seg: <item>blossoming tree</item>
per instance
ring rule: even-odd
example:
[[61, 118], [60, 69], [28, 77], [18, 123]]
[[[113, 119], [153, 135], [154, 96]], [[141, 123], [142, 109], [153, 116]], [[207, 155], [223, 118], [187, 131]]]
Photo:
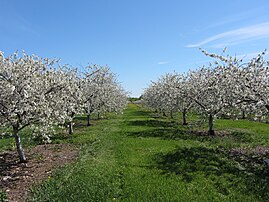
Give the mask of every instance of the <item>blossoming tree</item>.
[[38, 124], [42, 123], [43, 126], [47, 126], [64, 121], [66, 117], [66, 111], [62, 110], [61, 94], [60, 92], [64, 87], [60, 81], [59, 83], [59, 74], [53, 66], [55, 62], [54, 60], [45, 59], [35, 56], [28, 56], [24, 52], [20, 58], [17, 53], [16, 53], [6, 58], [1, 51], [0, 56], [0, 123], [4, 126], [12, 128], [20, 161], [21, 162], [26, 162], [26, 158], [21, 144], [20, 135], [20, 131], [26, 127], [34, 124]]

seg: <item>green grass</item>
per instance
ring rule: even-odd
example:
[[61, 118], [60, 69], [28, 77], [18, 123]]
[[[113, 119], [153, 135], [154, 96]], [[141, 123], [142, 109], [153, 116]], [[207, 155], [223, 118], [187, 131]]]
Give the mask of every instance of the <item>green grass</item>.
[[216, 128], [222, 130], [230, 130], [236, 131], [238, 135], [239, 134], [241, 133], [242, 138], [249, 139], [248, 144], [252, 145], [256, 145], [260, 144], [269, 146], [269, 124], [265, 123], [256, 122], [247, 120], [230, 120], [225, 119], [221, 120], [217, 120], [216, 123]]
[[[14, 139], [12, 135], [12, 130], [9, 128], [1, 128], [0, 126], [0, 134], [5, 134], [0, 136], [0, 152], [2, 152], [8, 150], [15, 150], [16, 148], [15, 140]], [[31, 130], [28, 128], [24, 128], [23, 130], [19, 132], [21, 139], [22, 144], [24, 148], [30, 148], [38, 144], [39, 142], [36, 141], [31, 138], [32, 136], [32, 130]]]
[[[252, 147], [258, 145], [269, 145], [269, 125], [245, 120], [216, 120], [215, 126], [217, 131], [223, 130], [229, 131], [229, 135], [222, 137], [199, 136], [192, 134], [189, 130], [199, 130], [206, 126], [180, 126], [180, 119], [175, 120], [160, 116], [153, 112], [131, 104], [123, 115], [112, 115], [106, 119], [92, 121], [93, 126], [84, 128], [86, 122], [85, 117], [76, 117], [75, 133], [71, 136], [61, 133], [52, 140], [56, 143], [71, 143], [81, 147], [80, 157], [77, 161], [54, 173], [51, 178], [46, 180], [39, 186], [33, 188], [29, 201], [252, 201], [269, 201], [269, 178], [264, 165], [255, 166], [251, 164], [245, 164], [230, 157], [229, 150], [236, 147]], [[196, 121], [197, 117], [193, 115], [189, 118], [190, 123]]]
[[7, 201], [6, 194], [7, 193], [3, 192], [0, 188], [0, 202], [6, 202]]

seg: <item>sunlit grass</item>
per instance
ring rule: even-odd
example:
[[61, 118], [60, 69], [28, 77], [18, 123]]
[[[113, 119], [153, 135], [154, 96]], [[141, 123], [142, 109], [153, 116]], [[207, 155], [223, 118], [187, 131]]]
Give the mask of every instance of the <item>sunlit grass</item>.
[[265, 167], [255, 168], [234, 160], [229, 154], [230, 148], [245, 147], [253, 147], [257, 145], [268, 145], [268, 137], [269, 125], [245, 120], [223, 120], [219, 119], [215, 121], [215, 131], [228, 131], [227, 135], [214, 137], [208, 136], [200, 136], [192, 133], [192, 131], [206, 129], [206, 124], [196, 125], [199, 116], [194, 115], [188, 120], [189, 126], [181, 126], [180, 115], [174, 119], [160, 116], [153, 112], [134, 105], [130, 105], [123, 115], [112, 115], [105, 119], [92, 121], [93, 126], [85, 127], [86, 120], [84, 116], [76, 117], [75, 132], [72, 136], [61, 133], [53, 139], [53, 143], [70, 143], [79, 146], [81, 150], [79, 159], [74, 163], [54, 173], [52, 177], [33, 189], [30, 201], [265, 201], [269, 200], [268, 174], [261, 172]]

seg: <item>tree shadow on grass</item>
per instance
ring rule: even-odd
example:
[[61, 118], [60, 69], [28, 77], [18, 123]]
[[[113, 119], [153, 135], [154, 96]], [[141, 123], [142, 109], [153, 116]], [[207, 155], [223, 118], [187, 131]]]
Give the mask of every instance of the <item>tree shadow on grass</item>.
[[147, 111], [143, 111], [136, 110], [128, 112], [129, 115], [134, 116], [139, 116], [150, 117], [152, 113], [153, 112]]
[[212, 174], [219, 175], [227, 172], [239, 174], [239, 170], [235, 167], [231, 165], [228, 161], [223, 158], [217, 153], [215, 149], [211, 149], [203, 147], [196, 147], [192, 148], [179, 148], [169, 153], [163, 154], [159, 154], [155, 157], [159, 168], [166, 172], [170, 172], [182, 175], [184, 179], [188, 181], [190, 179], [189, 175], [191, 175], [196, 172], [201, 171], [206, 175], [210, 175]]
[[156, 167], [162, 170], [164, 174], [174, 173], [181, 176], [184, 181], [191, 182], [197, 178], [201, 179], [201, 176], [207, 180], [210, 180], [217, 190], [222, 194], [227, 195], [230, 193], [230, 189], [236, 190], [247, 194], [252, 193], [263, 199], [269, 200], [269, 178], [267, 170], [269, 168], [262, 164], [262, 169], [253, 169], [245, 168], [237, 162], [227, 157], [226, 153], [217, 149], [214, 149], [202, 147], [194, 147], [192, 148], [179, 148], [171, 152], [157, 154], [154, 158], [156, 163]]
[[87, 117], [85, 116], [75, 116], [74, 118], [75, 122], [76, 120], [85, 121], [87, 120]]
[[189, 136], [187, 132], [183, 130], [179, 130], [171, 128], [158, 128], [156, 129], [150, 130], [146, 130], [138, 132], [131, 132], [127, 133], [128, 136], [137, 137], [145, 137], [143, 138], [152, 137], [157, 137], [157, 138], [173, 140], [178, 139], [189, 139], [192, 137], [190, 136]]
[[142, 127], [140, 126], [152, 127], [145, 130], [137, 132], [129, 132], [127, 136], [140, 137], [145, 137], [143, 138], [152, 137], [157, 137], [162, 139], [173, 140], [191, 140], [203, 142], [207, 142], [214, 143], [218, 144], [223, 142], [224, 139], [228, 143], [234, 144], [235, 143], [250, 143], [254, 142], [253, 135], [240, 132], [232, 131], [218, 131], [215, 133], [222, 133], [226, 135], [209, 136], [206, 131], [201, 132], [201, 131], [190, 130], [187, 128], [182, 126], [178, 126], [177, 123], [158, 120], [137, 120], [133, 121], [129, 121], [128, 124], [132, 126], [137, 126]]
[[175, 122], [171, 122], [159, 120], [151, 119], [149, 120], [133, 120], [128, 122], [128, 125], [133, 126], [141, 126], [158, 127], [173, 127], [177, 124]]
[[91, 118], [90, 121], [90, 126], [87, 126], [87, 118], [86, 116], [82, 116], [80, 117], [75, 117], [74, 120], [74, 129], [79, 129], [83, 128], [90, 127], [93, 125], [95, 125], [98, 120], [103, 120], [107, 118], [98, 119], [96, 118]]
[[51, 137], [50, 138], [52, 141], [53, 142], [60, 140], [68, 140], [74, 138], [74, 135], [72, 135], [74, 134], [70, 135], [66, 132], [67, 133], [59, 133], [55, 134]]
[[[171, 128], [158, 128], [152, 129], [136, 132], [130, 132], [127, 134], [128, 136], [139, 137], [145, 137], [143, 138], [151, 137], [155, 137], [167, 140], [197, 140], [202, 142], [207, 141], [211, 141], [216, 137], [208, 136], [199, 136], [192, 133], [194, 132], [182, 129], [178, 129], [170, 127]], [[219, 138], [221, 137], [217, 137], [215, 138]]]

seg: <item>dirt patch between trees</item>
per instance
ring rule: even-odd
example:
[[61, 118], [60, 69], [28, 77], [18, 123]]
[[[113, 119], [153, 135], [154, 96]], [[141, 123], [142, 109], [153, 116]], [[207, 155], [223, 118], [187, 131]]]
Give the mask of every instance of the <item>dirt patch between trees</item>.
[[222, 137], [226, 136], [231, 135], [231, 132], [227, 131], [214, 131], [215, 133], [214, 135], [210, 135], [209, 136], [208, 131], [190, 131], [190, 135], [191, 134], [198, 136], [214, 137]]
[[49, 178], [51, 174], [53, 169], [58, 168], [62, 166], [75, 160], [79, 153], [79, 149], [71, 145], [63, 144], [53, 144], [49, 145], [39, 145], [34, 148], [25, 152], [28, 159], [28, 163], [18, 163], [18, 154], [14, 151], [5, 152], [0, 154], [0, 188], [5, 191], [7, 195], [8, 201], [12, 202], [19, 201], [25, 201], [30, 190], [31, 186], [39, 183], [43, 180]]
[[268, 185], [269, 181], [269, 147], [259, 145], [253, 148], [234, 148], [229, 151], [229, 156], [236, 161], [241, 164], [240, 168], [241, 170], [246, 172], [256, 174], [254, 175], [262, 180], [260, 181], [262, 181]]
[[263, 146], [257, 146], [254, 148], [235, 148], [231, 149], [230, 154], [231, 157], [238, 161], [243, 162], [250, 163], [263, 164], [269, 166], [269, 147]]

